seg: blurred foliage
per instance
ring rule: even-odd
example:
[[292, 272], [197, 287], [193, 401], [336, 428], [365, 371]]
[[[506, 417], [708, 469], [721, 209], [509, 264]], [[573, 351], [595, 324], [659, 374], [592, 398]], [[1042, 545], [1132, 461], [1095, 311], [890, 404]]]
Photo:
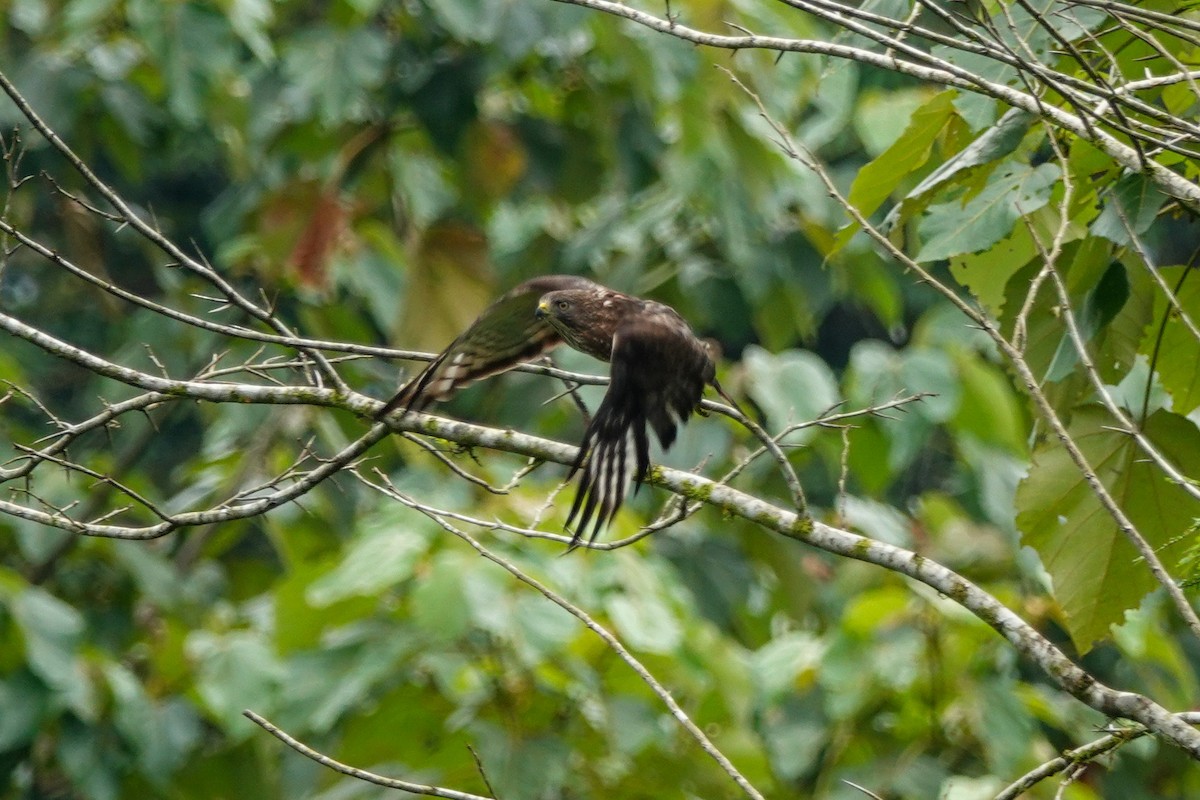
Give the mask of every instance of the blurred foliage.
[[[1194, 706], [1198, 651], [1175, 636], [1166, 603], [1033, 412], [989, 342], [933, 291], [883, 259], [814, 178], [774, 145], [754, 104], [715, 67], [733, 67], [868, 215], [894, 210], [889, 234], [1010, 329], [1040, 258], [1028, 228], [1052, 232], [1072, 178], [1062, 268], [1100, 369], [1158, 444], [1190, 468], [1196, 457], [1197, 344], [1156, 299], [1143, 258], [1152, 252], [1190, 310], [1200, 295], [1182, 274], [1198, 229], [1088, 143], [1067, 140], [1066, 175], [1041, 127], [1019, 119], [973, 160], [923, 183], [1000, 117], [994, 102], [845, 62], [773, 53], [708, 51], [570, 6], [498, 0], [338, 0], [324, 5], [284, 0], [10, 0], [0, 36], [0, 65], [49, 123], [107, 182], [250, 293], [262, 286], [284, 318], [311, 337], [439, 349], [497, 292], [537, 273], [572, 272], [671, 303], [724, 348], [723, 382], [754, 403], [770, 429], [923, 391], [935, 396], [844, 428], [798, 430], [786, 440], [811, 501], [829, 521], [922, 552], [981, 584], [1069, 651], [1075, 644], [1095, 676], [1178, 709]], [[74, 538], [9, 516], [0, 522], [0, 797], [13, 798], [383, 797], [290, 752], [239, 716], [248, 707], [336, 759], [386, 774], [487, 794], [472, 752], [499, 797], [735, 797], [737, 787], [686, 737], [646, 686], [579, 624], [432, 524], [345, 477], [268, 516], [140, 543]], [[730, 758], [767, 796], [862, 797], [846, 780], [893, 798], [987, 798], [1028, 769], [1094, 737], [1106, 720], [1062, 693], [988, 628], [949, 600], [876, 567], [834, 559], [708, 510], [632, 549], [561, 557], [557, 546], [497, 533], [486, 544], [595, 613], [626, 641]], [[174, 508], [255, 483], [287, 465], [300, 438], [338, 445], [362, 431], [363, 421], [311, 408], [175, 405], [81, 442], [75, 455]], [[146, 345], [173, 374], [199, 370], [226, 341], [101, 296], [22, 251], [11, 256], [0, 281], [2, 308], [115, 361], [151, 367]], [[1106, 427], [1047, 291], [1029, 314], [1029, 360], [1081, 441], [1171, 565], [1199, 560], [1181, 541], [1200, 511]], [[14, 194], [8, 217], [94, 273], [174, 307], [207, 314], [202, 288], [127, 230], [116, 231], [41, 184]], [[528, 523], [564, 474], [547, 466], [499, 496], [454, 478], [429, 454], [400, 439], [379, 447], [374, 463], [408, 493], [440, 507]], [[1197, 772], [1182, 753], [1146, 738], [1066, 787], [1062, 798], [1184, 798], [1200, 792]], [[582, 422], [545, 380], [516, 374], [463, 394], [448, 413], [574, 440]], [[19, 343], [4, 343], [0, 374], [67, 418], [93, 414], [123, 391]], [[693, 2], [683, 4], [693, 22], [731, 20], [778, 35], [832, 39], [838, 33], [778, 4]], [[724, 419], [693, 420], [666, 462], [719, 476], [751, 447]], [[5, 101], [0, 125], [22, 129], [26, 174], [45, 170], [64, 190], [87, 195], [82, 183]], [[42, 433], [32, 401], [12, 394], [0, 408], [3, 457]], [[393, 366], [356, 360], [340, 367], [351, 385], [385, 396], [396, 384]], [[464, 468], [502, 485], [523, 465], [510, 455], [451, 453]], [[753, 464], [735, 485], [784, 503], [786, 489], [766, 462]], [[103, 509], [108, 488], [75, 479], [41, 490]], [[611, 534], [631, 533], [664, 499], [644, 490]], [[1120, 52], [1139, 76], [1154, 52], [1132, 46]], [[1125, 216], [1150, 250], [1131, 248]]]

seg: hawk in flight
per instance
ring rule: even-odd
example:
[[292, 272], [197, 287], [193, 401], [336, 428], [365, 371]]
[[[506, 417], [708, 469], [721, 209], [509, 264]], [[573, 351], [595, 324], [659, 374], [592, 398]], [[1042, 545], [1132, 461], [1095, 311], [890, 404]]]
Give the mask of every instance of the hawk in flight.
[[444, 400], [467, 384], [504, 371], [544, 353], [562, 343], [611, 364], [609, 388], [586, 430], [568, 480], [582, 469], [581, 481], [567, 520], [568, 528], [577, 520], [571, 546], [576, 547], [591, 523], [590, 543], [611, 520], [622, 504], [632, 481], [640, 488], [649, 468], [649, 426], [665, 451], [675, 440], [678, 422], [685, 422], [698, 405], [707, 383], [726, 396], [716, 381], [714, 360], [709, 345], [697, 337], [684, 319], [669, 306], [617, 292], [580, 277], [554, 275], [535, 278], [518, 285], [489, 306], [473, 324], [375, 414], [378, 419], [397, 409], [421, 410], [433, 402]]

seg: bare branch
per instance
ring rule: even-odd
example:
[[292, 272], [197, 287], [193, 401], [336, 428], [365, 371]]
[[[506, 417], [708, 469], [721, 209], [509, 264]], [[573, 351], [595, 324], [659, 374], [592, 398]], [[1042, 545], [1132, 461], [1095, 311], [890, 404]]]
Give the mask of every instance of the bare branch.
[[248, 709], [243, 711], [243, 715], [275, 737], [292, 749], [320, 764], [344, 775], [387, 788], [405, 791], [413, 794], [457, 800], [494, 800], [494, 798], [423, 784], [391, 778], [347, 765], [317, 751], [288, 734], [254, 711]]
[[[1200, 639], [1200, 617], [1137, 529], [1108, 490], [1047, 397], [1020, 350], [1004, 337], [990, 319], [963, 299], [952, 289], [903, 252], [856, 209], [836, 187], [828, 173], [815, 156], [795, 143], [785, 129], [769, 115], [760, 98], [729, 71], [725, 70], [732, 80], [756, 102], [762, 115], [777, 134], [781, 146], [788, 155], [812, 170], [821, 180], [830, 196], [836, 199], [866, 233], [902, 265], [916, 274], [962, 312], [992, 339], [1017, 373], [1039, 412], [1076, 465], [1091, 490], [1122, 533], [1146, 560], [1157, 581], [1165, 587], [1178, 613], [1196, 637]], [[1055, 274], [1052, 268], [1050, 274], [1052, 280]]]
[[[1150, 732], [1142, 725], [1128, 727], [1116, 728], [1109, 734], [1081, 747], [1066, 751], [1063, 755], [1041, 765], [1015, 781], [995, 796], [994, 800], [1015, 800], [1042, 781], [1079, 765], [1091, 762]], [[1182, 722], [1192, 725], [1200, 725], [1200, 712], [1183, 712], [1177, 715]]]
[[[143, 237], [190, 271], [215, 286], [231, 303], [283, 336], [293, 336], [292, 331], [270, 311], [258, 306], [242, 296], [231, 284], [206, 264], [190, 256], [159, 231], [157, 227], [145, 221], [110, 187], [97, 176], [46, 123], [5, 75], [0, 71], [0, 87], [36, 129], [108, 203], [114, 207], [120, 217]], [[347, 388], [337, 373], [320, 352], [306, 349], [305, 353], [319, 366], [322, 375], [336, 388], [345, 392]]]
[[600, 638], [651, 690], [666, 706], [674, 719], [733, 780], [746, 795], [756, 800], [765, 800], [760, 792], [748, 781], [690, 718], [671, 694], [621, 642], [618, 638], [583, 610], [549, 587], [526, 573], [513, 563], [485, 547], [471, 535], [451, 524], [437, 511], [406, 496], [389, 483], [369, 485], [407, 506], [422, 513], [440, 525], [443, 529], [464, 541], [486, 559], [499, 566], [556, 605], [569, 613]]
[[[696, 44], [732, 50], [754, 49], [815, 54], [851, 60], [936, 83], [986, 95], [1043, 118], [1055, 126], [1089, 141], [1128, 170], [1145, 173], [1160, 189], [1194, 211], [1200, 211], [1200, 186], [1152, 159], [1146, 159], [1138, 150], [1092, 124], [1087, 118], [1044, 103], [1034, 94], [984, 79], [969, 71], [919, 52], [905, 57], [877, 53], [860, 48], [816, 40], [754, 35], [728, 36], [700, 31], [631, 7], [614, 0], [553, 0], [559, 2], [589, 8], [629, 20], [653, 30]], [[900, 52], [905, 52], [906, 45], [897, 41], [894, 45]], [[1173, 146], [1168, 142], [1157, 141], [1158, 146]], [[1096, 95], [1112, 94], [1097, 88]]]

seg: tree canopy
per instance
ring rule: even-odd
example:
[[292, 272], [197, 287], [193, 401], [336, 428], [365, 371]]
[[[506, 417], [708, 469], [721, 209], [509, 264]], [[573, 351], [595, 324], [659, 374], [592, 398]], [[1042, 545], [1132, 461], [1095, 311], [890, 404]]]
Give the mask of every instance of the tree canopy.
[[[1186, 798], [1200, 793], [1198, 713], [1200, 520], [1200, 224], [1200, 6], [1164, 0], [917, 0], [636, 3], [601, 0], [336, 0], [11, 0], [0, 33], [0, 332], [0, 798], [374, 797], [403, 792], [512, 800], [589, 797]], [[565, 349], [422, 411], [375, 422], [370, 415], [496, 297], [524, 279], [570, 273], [671, 305], [721, 350], [718, 378], [750, 416], [712, 395], [595, 545], [564, 555], [575, 448], [606, 387], [602, 364]]]

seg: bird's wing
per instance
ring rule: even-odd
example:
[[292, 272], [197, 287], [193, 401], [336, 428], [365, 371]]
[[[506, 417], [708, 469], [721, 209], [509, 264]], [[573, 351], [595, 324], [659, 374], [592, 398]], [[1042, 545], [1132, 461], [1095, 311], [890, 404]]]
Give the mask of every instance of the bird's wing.
[[592, 284], [584, 278], [552, 275], [533, 279], [518, 285], [489, 306], [469, 327], [420, 373], [411, 380], [375, 414], [380, 419], [395, 409], [422, 410], [431, 403], [444, 400], [468, 384], [510, 369], [520, 363], [536, 357], [561, 343], [561, 336], [549, 325], [534, 314], [539, 299], [546, 292]]
[[640, 485], [649, 470], [648, 426], [654, 430], [664, 450], [670, 447], [676, 435], [676, 420], [685, 421], [700, 401], [705, 384], [713, 380], [714, 368], [706, 347], [674, 312], [663, 306], [635, 315], [619, 326], [613, 337], [610, 386], [586, 431], [571, 476], [582, 469], [581, 481], [567, 520], [568, 528], [578, 518], [572, 543], [576, 547], [591, 522], [591, 542], [618, 512], [633, 481]]

